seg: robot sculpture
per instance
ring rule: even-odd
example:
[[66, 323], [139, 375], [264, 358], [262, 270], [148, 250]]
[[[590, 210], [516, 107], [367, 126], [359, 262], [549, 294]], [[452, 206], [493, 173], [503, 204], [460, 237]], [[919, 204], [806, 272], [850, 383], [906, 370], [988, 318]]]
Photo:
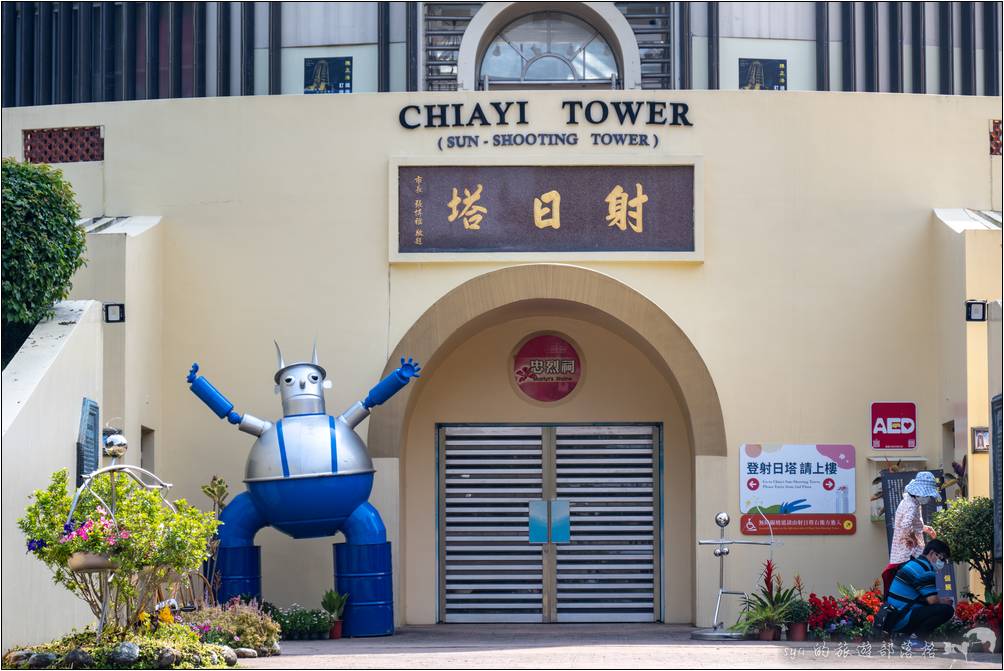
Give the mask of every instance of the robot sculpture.
[[337, 417], [326, 414], [323, 390], [332, 386], [319, 362], [315, 345], [310, 363], [286, 364], [277, 343], [278, 369], [275, 375], [276, 393], [281, 395], [283, 417], [274, 423], [234, 411], [234, 405], [204, 377], [198, 375], [199, 365], [193, 364], [187, 378], [191, 391], [217, 415], [257, 438], [247, 459], [245, 478], [246, 489], [222, 510], [217, 565], [222, 578], [217, 596], [222, 601], [241, 594], [261, 595], [261, 550], [252, 541], [262, 527], [271, 526], [294, 538], [328, 537], [341, 530], [347, 542], [334, 545], [337, 591], [350, 594], [344, 613], [343, 630], [346, 636], [372, 636], [393, 634], [391, 550], [380, 515], [368, 501], [375, 471], [363, 441], [353, 429], [370, 414], [370, 409], [387, 401], [420, 372], [420, 365], [411, 359], [401, 359], [401, 366], [372, 388], [367, 396]]

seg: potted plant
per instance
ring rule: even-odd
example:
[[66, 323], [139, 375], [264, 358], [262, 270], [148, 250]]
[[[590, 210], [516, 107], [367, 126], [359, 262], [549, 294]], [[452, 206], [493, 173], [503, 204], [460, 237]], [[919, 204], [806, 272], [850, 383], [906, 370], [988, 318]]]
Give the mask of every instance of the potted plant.
[[787, 639], [790, 641], [803, 641], [807, 640], [807, 629], [810, 610], [810, 604], [799, 596], [792, 600], [786, 616]]
[[309, 612], [310, 620], [310, 631], [312, 639], [325, 639], [329, 638], [329, 632], [331, 624], [330, 617], [325, 611], [318, 609], [314, 609]]
[[[112, 497], [113, 475], [106, 473], [92, 480], [89, 494], [78, 499], [75, 508], [68, 487], [68, 471], [63, 469], [53, 474], [48, 488], [35, 492], [18, 525], [27, 538], [27, 549], [51, 570], [55, 581], [86, 602], [94, 615], [110, 626], [123, 630], [137, 627], [142, 613], [154, 613], [160, 594], [171, 585], [172, 575], [183, 575], [198, 568], [205, 559], [208, 540], [215, 532], [218, 522], [210, 513], [205, 513], [180, 500], [168, 505], [159, 493], [145, 488], [132, 479], [120, 477], [116, 489], [116, 497]], [[114, 515], [106, 508], [104, 501], [116, 501]], [[110, 607], [106, 608], [101, 595], [110, 596]]]
[[334, 590], [328, 590], [322, 598], [321, 605], [328, 614], [330, 619], [329, 638], [334, 639], [340, 639], [342, 632], [342, 617], [349, 595], [347, 594], [340, 594]]
[[795, 597], [795, 587], [784, 589], [780, 575], [776, 573], [773, 561], [766, 559], [759, 594], [748, 595], [744, 601], [744, 611], [734, 628], [749, 633], [758, 632], [760, 640], [777, 640], [780, 636], [780, 628], [787, 620], [788, 614]]

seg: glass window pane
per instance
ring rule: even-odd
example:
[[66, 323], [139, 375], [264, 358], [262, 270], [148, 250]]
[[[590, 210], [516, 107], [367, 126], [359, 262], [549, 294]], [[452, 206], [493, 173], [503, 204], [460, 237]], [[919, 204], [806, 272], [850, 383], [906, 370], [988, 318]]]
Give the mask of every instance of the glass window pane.
[[590, 42], [585, 49], [585, 79], [608, 79], [617, 74], [617, 64], [612, 51], [604, 40], [597, 38]]
[[[538, 12], [521, 17], [508, 25], [496, 36], [483, 56], [480, 74], [491, 78], [515, 80], [523, 79], [537, 81], [565, 81], [585, 79], [610, 79], [618, 74], [616, 57], [605, 40], [588, 24], [574, 16], [558, 12]], [[525, 63], [531, 63], [524, 73]]]
[[534, 62], [527, 68], [525, 79], [535, 81], [568, 81], [576, 78], [568, 64], [558, 58], [550, 56], [546, 56]]
[[518, 80], [522, 77], [523, 59], [510, 45], [498, 37], [493, 44], [489, 47], [485, 55], [481, 72], [482, 76], [486, 75], [492, 78], [500, 78]]

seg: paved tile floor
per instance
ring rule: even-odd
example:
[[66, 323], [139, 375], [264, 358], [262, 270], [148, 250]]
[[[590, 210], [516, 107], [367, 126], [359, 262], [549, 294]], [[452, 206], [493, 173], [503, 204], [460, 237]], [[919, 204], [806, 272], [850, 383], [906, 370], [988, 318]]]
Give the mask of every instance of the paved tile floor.
[[254, 668], [345, 669], [390, 668], [440, 669], [452, 668], [518, 669], [527, 668], [848, 668], [945, 668], [1002, 669], [1001, 654], [972, 654], [967, 662], [961, 655], [947, 656], [940, 652], [930, 658], [922, 655], [883, 657], [875, 643], [870, 652], [850, 644], [845, 651], [831, 644], [824, 657], [812, 644], [764, 643], [748, 641], [723, 644], [690, 640], [691, 627], [666, 625], [582, 624], [530, 625], [458, 625], [406, 626], [390, 637], [328, 641], [284, 641], [282, 656], [241, 661], [243, 666]]

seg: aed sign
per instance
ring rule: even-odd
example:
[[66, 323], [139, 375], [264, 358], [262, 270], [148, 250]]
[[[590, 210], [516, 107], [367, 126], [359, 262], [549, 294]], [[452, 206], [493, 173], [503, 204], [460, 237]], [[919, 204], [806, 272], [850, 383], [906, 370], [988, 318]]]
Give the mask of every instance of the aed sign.
[[916, 404], [912, 402], [874, 402], [871, 406], [871, 448], [876, 449], [915, 449], [917, 445], [917, 421]]

